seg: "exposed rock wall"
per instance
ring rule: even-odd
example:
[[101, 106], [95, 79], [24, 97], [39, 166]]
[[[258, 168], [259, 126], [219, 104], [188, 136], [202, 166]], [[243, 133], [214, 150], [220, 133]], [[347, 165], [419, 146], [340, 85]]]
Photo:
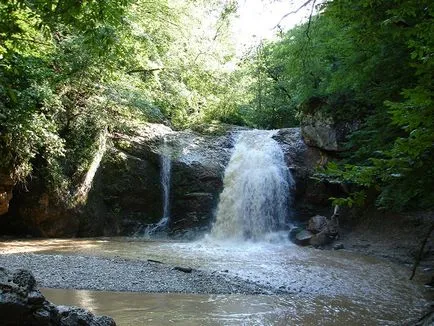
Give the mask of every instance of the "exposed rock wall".
[[[171, 163], [170, 222], [169, 226], [172, 231], [182, 231], [188, 229], [205, 230], [210, 227], [214, 217], [214, 213], [222, 187], [225, 168], [230, 158], [236, 135], [243, 128], [229, 127], [227, 131], [218, 135], [204, 135], [189, 131], [176, 132], [164, 125], [148, 124], [135, 131], [134, 135], [118, 134], [111, 134], [107, 140], [105, 153], [95, 174], [86, 202], [68, 208], [44, 190], [37, 178], [27, 185], [27, 189], [16, 189], [15, 199], [11, 201], [11, 211], [6, 222], [22, 233], [43, 236], [91, 236], [131, 234], [142, 225], [158, 222], [162, 215], [162, 192], [160, 180], [162, 145], [169, 149]], [[323, 184], [319, 184], [311, 178], [316, 167], [325, 164], [329, 158], [321, 150], [305, 145], [299, 128], [280, 129], [275, 137], [284, 151], [286, 161], [296, 181], [295, 204], [295, 217], [306, 218], [321, 212], [318, 207], [329, 209], [328, 198], [333, 187]]]
[[317, 169], [326, 165], [329, 160], [334, 159], [330, 154], [316, 147], [312, 147], [307, 145], [304, 140], [300, 128], [285, 128], [278, 131], [274, 138], [277, 140], [282, 147], [285, 157], [288, 166], [292, 172], [296, 185], [294, 196], [294, 208], [295, 210], [294, 219], [306, 221], [313, 215], [319, 214], [328, 215], [331, 209], [329, 198], [340, 194], [341, 190], [339, 186], [320, 182], [313, 177]]

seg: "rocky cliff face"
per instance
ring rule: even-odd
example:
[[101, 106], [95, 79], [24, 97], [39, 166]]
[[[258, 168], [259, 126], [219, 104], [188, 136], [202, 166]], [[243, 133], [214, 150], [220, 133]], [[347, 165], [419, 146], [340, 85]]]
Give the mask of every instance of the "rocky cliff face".
[[293, 206], [295, 211], [294, 216], [295, 220], [307, 221], [308, 218], [318, 213], [329, 215], [331, 207], [329, 197], [338, 195], [341, 191], [339, 186], [320, 182], [313, 178], [317, 168], [325, 166], [329, 160], [333, 158], [328, 151], [324, 151], [317, 147], [308, 146], [305, 141], [300, 128], [287, 128], [280, 129], [274, 137], [279, 143], [283, 150], [287, 164], [292, 173], [296, 183]]
[[[131, 233], [141, 224], [157, 223], [163, 214], [162, 189], [160, 175], [162, 164], [160, 159], [163, 154], [163, 144], [165, 153], [171, 161], [170, 222], [169, 227], [173, 230], [183, 230], [189, 228], [206, 228], [212, 218], [212, 210], [216, 203], [222, 186], [222, 180], [225, 166], [230, 156], [230, 150], [232, 146], [231, 135], [215, 136], [202, 135], [189, 131], [175, 132], [163, 125], [150, 124], [135, 132], [134, 136], [116, 134], [111, 137], [112, 145], [102, 163], [98, 172], [85, 209], [86, 215], [82, 230], [84, 234], [95, 233], [99, 225], [104, 225], [104, 221], [110, 220], [110, 225], [116, 229], [104, 233], [121, 232]], [[95, 219], [101, 221], [94, 224]]]
[[[170, 220], [169, 227], [173, 232], [182, 232], [189, 229], [205, 230], [210, 227], [214, 217], [214, 213], [222, 187], [225, 168], [230, 158], [236, 135], [242, 128], [230, 126], [227, 131], [218, 135], [206, 135], [188, 131], [176, 132], [164, 125], [148, 124], [137, 130], [133, 135], [117, 134], [109, 135], [106, 152], [92, 182], [92, 186], [85, 203], [72, 208], [67, 208], [41, 189], [35, 181], [29, 185], [28, 191], [16, 191], [15, 199], [11, 201], [11, 210], [8, 223], [17, 225], [15, 229], [25, 229], [27, 233], [45, 236], [92, 236], [126, 234], [132, 234], [142, 225], [158, 222], [162, 216], [163, 203], [160, 176], [162, 164], [160, 159], [164, 149], [171, 162]], [[318, 211], [318, 207], [328, 208], [329, 186], [318, 183], [310, 178], [316, 167], [325, 164], [329, 158], [321, 150], [305, 145], [299, 128], [280, 129], [274, 137], [282, 147], [286, 161], [296, 181], [296, 190], [294, 195], [295, 217], [306, 218]]]

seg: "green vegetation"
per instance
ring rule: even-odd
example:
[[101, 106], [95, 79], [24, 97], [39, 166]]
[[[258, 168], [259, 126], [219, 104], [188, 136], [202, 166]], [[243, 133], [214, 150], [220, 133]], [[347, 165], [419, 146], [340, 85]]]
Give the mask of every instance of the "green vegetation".
[[261, 128], [275, 128], [297, 126], [304, 116], [320, 112], [340, 122], [358, 122], [360, 129], [351, 134], [341, 163], [329, 165], [319, 176], [333, 182], [346, 183], [351, 192], [348, 198], [334, 199], [337, 203], [350, 205], [374, 199], [378, 207], [400, 210], [413, 207], [425, 208], [434, 206], [434, 101], [433, 97], [434, 51], [434, 7], [429, 0], [334, 0], [321, 5], [320, 13], [304, 24], [282, 34], [276, 41], [263, 43], [250, 55], [236, 60], [229, 27], [237, 8], [236, 1], [176, 0], [134, 0], [36, 1], [13, 0], [0, 2], [0, 171], [12, 171], [15, 179], [24, 181], [31, 173], [44, 179], [47, 187], [61, 195], [68, 195], [82, 179], [96, 149], [99, 136], [105, 129], [111, 132], [132, 130], [143, 121], [166, 123], [177, 129], [186, 128], [220, 130], [219, 123], [241, 124]]
[[96, 150], [99, 136], [105, 130], [112, 132], [130, 130], [143, 121], [168, 122], [176, 128], [183, 128], [205, 119], [205, 107], [210, 112], [226, 105], [224, 98], [230, 95], [229, 73], [222, 73], [220, 67], [232, 58], [234, 50], [228, 38], [228, 22], [236, 7], [231, 3], [217, 1], [115, 0], [55, 1], [49, 0], [37, 1], [13, 0], [0, 2], [0, 171], [11, 173], [16, 180], [24, 181], [29, 175], [40, 177], [49, 189], [65, 199], [82, 180]]
[[348, 198], [335, 199], [335, 203], [352, 205], [375, 199], [378, 207], [399, 210], [412, 207], [421, 208], [434, 207], [434, 100], [433, 96], [434, 54], [434, 8], [432, 2], [411, 0], [400, 1], [372, 0], [335, 0], [322, 5], [321, 13], [307, 23], [288, 32], [279, 40], [266, 45], [258, 53], [255, 63], [261, 66], [267, 78], [263, 78], [262, 97], [263, 106], [256, 115], [265, 127], [280, 127], [294, 124], [294, 117], [302, 118], [306, 115], [319, 111], [339, 122], [360, 122], [361, 128], [350, 136], [342, 162], [330, 164], [320, 176], [333, 182], [346, 183], [351, 192]]

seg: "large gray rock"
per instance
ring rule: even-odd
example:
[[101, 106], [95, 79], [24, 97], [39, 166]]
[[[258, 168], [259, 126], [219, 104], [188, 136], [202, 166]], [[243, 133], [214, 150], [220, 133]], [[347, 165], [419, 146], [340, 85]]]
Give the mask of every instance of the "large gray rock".
[[360, 126], [358, 122], [337, 122], [331, 117], [326, 115], [320, 111], [317, 111], [310, 115], [304, 115], [304, 116], [301, 122], [301, 126], [302, 134], [306, 144], [328, 151], [340, 151], [344, 150], [343, 144], [346, 140], [346, 137]]
[[315, 234], [319, 233], [324, 230], [327, 226], [328, 222], [327, 223], [327, 218], [324, 216], [319, 215], [315, 215], [309, 219], [307, 230], [308, 230]]
[[314, 235], [310, 231], [306, 230], [300, 230], [295, 236], [295, 243], [301, 246], [304, 246], [309, 245], [311, 240]]
[[96, 316], [84, 309], [75, 307], [60, 306], [56, 306], [46, 300], [36, 286], [36, 281], [32, 274], [26, 270], [11, 271], [0, 267], [0, 309], [1, 325], [10, 326], [28, 325], [43, 326], [59, 325], [64, 326], [82, 325], [97, 326], [115, 326], [116, 324], [112, 318], [105, 316]]
[[339, 228], [338, 217], [339, 215], [336, 211], [331, 218], [327, 218], [315, 216], [309, 221], [309, 225], [311, 228], [315, 227], [317, 232], [310, 240], [310, 244], [314, 246], [322, 246], [327, 245], [333, 242], [337, 237], [339, 232]]

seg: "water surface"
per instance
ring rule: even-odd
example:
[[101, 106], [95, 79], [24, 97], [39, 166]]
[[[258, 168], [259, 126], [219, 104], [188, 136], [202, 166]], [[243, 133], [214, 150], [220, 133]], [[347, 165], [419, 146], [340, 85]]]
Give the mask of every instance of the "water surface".
[[62, 290], [45, 290], [46, 295], [58, 304], [73, 304], [89, 308], [99, 314], [110, 314], [122, 325], [172, 325], [287, 325], [400, 325], [419, 316], [423, 307], [427, 303], [425, 290], [421, 284], [408, 280], [410, 270], [404, 266], [346, 251], [326, 251], [298, 247], [283, 240], [277, 233], [264, 242], [219, 242], [209, 239], [191, 243], [171, 241], [148, 241], [126, 238], [22, 240], [0, 242], [1, 254], [9, 254], [26, 252], [33, 253], [119, 257], [142, 260], [153, 259], [172, 265], [188, 266], [204, 270], [228, 273], [266, 286], [279, 295], [259, 296], [225, 295], [147, 294]]

